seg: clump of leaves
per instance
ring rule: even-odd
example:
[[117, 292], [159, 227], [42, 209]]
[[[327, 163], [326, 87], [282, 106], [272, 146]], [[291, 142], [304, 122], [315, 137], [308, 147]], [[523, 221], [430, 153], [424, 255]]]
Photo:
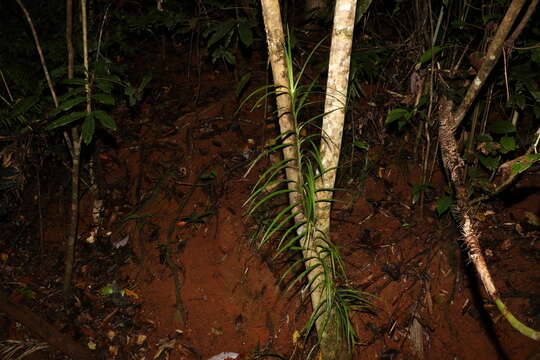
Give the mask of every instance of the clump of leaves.
[[238, 39], [244, 47], [251, 47], [253, 40], [253, 29], [256, 25], [247, 18], [243, 17], [238, 17], [226, 20], [220, 20], [212, 21], [208, 27], [203, 33], [203, 37], [207, 39], [206, 47], [209, 52], [213, 63], [219, 60], [221, 60], [231, 65], [236, 65], [235, 47]]

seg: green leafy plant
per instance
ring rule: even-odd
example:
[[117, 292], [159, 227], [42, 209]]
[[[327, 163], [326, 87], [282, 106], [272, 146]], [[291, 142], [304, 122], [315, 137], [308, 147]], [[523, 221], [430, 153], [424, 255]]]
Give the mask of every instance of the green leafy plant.
[[224, 21], [220, 20], [212, 21], [203, 33], [203, 37], [207, 38], [207, 48], [214, 64], [217, 60], [222, 60], [231, 65], [236, 65], [236, 59], [233, 48], [234, 47], [237, 39], [244, 47], [250, 47], [253, 42], [253, 33], [252, 28], [256, 26], [256, 25], [244, 17], [236, 17]]
[[15, 100], [13, 103], [4, 103], [5, 106], [0, 107], [0, 127], [1, 131], [11, 134], [19, 134], [33, 128], [34, 125], [39, 122], [42, 115], [42, 108], [41, 103], [43, 100], [41, 96], [37, 95], [31, 95], [26, 97]]
[[436, 203], [436, 209], [438, 216], [441, 216], [450, 210], [454, 202], [453, 198], [449, 196], [444, 196], [440, 198], [439, 198]]
[[[248, 207], [246, 215], [254, 217], [261, 213], [266, 217], [257, 220], [261, 227], [257, 233], [259, 246], [269, 245], [275, 249], [275, 257], [281, 256], [296, 259], [283, 274], [281, 280], [289, 282], [287, 290], [303, 282], [303, 292], [309, 294], [315, 291], [323, 291], [325, 299], [312, 313], [304, 329], [306, 337], [313, 331], [319, 319], [324, 319], [323, 329], [329, 326], [335, 327], [351, 349], [355, 343], [357, 335], [350, 318], [351, 312], [370, 306], [369, 294], [347, 287], [347, 279], [337, 246], [316, 227], [317, 217], [317, 203], [323, 201], [335, 201], [330, 199], [318, 199], [316, 182], [327, 170], [322, 168], [318, 146], [321, 136], [309, 133], [308, 128], [318, 128], [316, 124], [322, 114], [304, 120], [303, 116], [309, 106], [316, 104], [309, 100], [314, 91], [315, 80], [307, 85], [301, 85], [302, 76], [306, 65], [301, 68], [298, 77], [294, 76], [290, 40], [286, 50], [289, 84], [287, 89], [268, 86], [259, 89], [247, 96], [241, 106], [254, 96], [264, 91], [267, 93], [260, 96], [253, 106], [254, 109], [268, 96], [288, 92], [291, 98], [294, 130], [278, 135], [264, 151], [253, 161], [253, 165], [274, 153], [279, 154], [285, 147], [294, 146], [296, 153], [296, 159], [283, 159], [272, 164], [261, 175], [246, 203]], [[293, 187], [289, 186], [290, 181], [279, 176], [292, 166], [298, 169], [298, 180]], [[294, 192], [297, 196], [289, 197], [299, 199], [280, 206], [280, 198], [290, 196]], [[315, 286], [315, 278], [309, 278], [309, 273], [318, 273], [317, 277], [322, 277], [322, 281]], [[318, 246], [314, 252], [305, 245], [317, 242]], [[292, 144], [283, 143], [288, 137], [293, 137], [296, 141]], [[313, 53], [308, 56], [308, 61]]]
[[[62, 84], [73, 87], [59, 98], [59, 106], [51, 112], [50, 117], [58, 117], [45, 128], [51, 130], [72, 124], [84, 118], [82, 125], [82, 138], [84, 143], [88, 144], [92, 141], [97, 122], [106, 128], [114, 130], [117, 128], [115, 121], [107, 112], [96, 106], [90, 113], [82, 109], [78, 109], [80, 105], [85, 105], [87, 101], [87, 97], [85, 93], [87, 84], [84, 78], [63, 79]], [[92, 89], [91, 96], [93, 102], [102, 106], [113, 106], [116, 102], [112, 94], [113, 84], [119, 80], [117, 76], [111, 76], [97, 75], [88, 85]]]
[[401, 130], [402, 127], [410, 121], [413, 115], [413, 112], [402, 108], [395, 108], [397, 109], [390, 110], [387, 115], [387, 117], [385, 123], [387, 125], [391, 124], [397, 121], [398, 127]]

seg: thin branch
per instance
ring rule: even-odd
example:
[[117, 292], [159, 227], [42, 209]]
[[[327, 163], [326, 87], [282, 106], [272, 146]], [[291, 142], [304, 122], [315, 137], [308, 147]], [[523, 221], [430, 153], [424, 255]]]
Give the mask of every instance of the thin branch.
[[485, 83], [487, 78], [496, 64], [501, 54], [504, 43], [516, 19], [527, 0], [513, 0], [506, 13], [488, 49], [477, 75], [471, 84], [461, 104], [455, 113], [453, 128], [456, 129], [460, 124]]
[[29, 13], [21, 1], [22, 0], [16, 0], [22, 10], [29, 25], [34, 39], [35, 45], [39, 55], [41, 63], [47, 82], [49, 88], [54, 102], [55, 107], [58, 107], [59, 105], [58, 99], [49, 73], [43, 53], [35, 27]]
[[512, 45], [519, 36], [523, 30], [534, 12], [539, 0], [532, 0], [526, 12], [518, 25], [510, 36], [508, 40], [508, 41]]

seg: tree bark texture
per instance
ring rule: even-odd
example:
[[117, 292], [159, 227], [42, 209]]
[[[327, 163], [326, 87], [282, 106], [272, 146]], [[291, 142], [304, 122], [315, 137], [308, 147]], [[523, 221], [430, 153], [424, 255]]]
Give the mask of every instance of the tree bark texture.
[[[318, 235], [314, 240], [313, 248], [318, 249], [324, 248], [324, 239], [330, 239], [330, 220], [331, 202], [323, 200], [332, 199], [333, 195], [332, 191], [321, 191], [321, 189], [330, 189], [334, 187], [341, 149], [343, 131], [345, 118], [352, 43], [355, 22], [356, 0], [336, 0], [330, 54], [323, 123], [321, 134], [320, 154], [323, 173], [317, 185], [317, 222], [315, 227], [317, 231], [323, 238]], [[329, 314], [330, 319], [318, 318], [318, 328], [325, 320], [329, 327], [323, 334], [321, 341], [322, 354], [324, 359], [334, 359], [343, 357], [347, 353], [346, 344], [335, 327], [334, 314]], [[325, 254], [319, 254], [324, 260]]]
[[440, 122], [439, 129], [439, 140], [441, 148], [441, 152], [444, 165], [450, 174], [451, 180], [456, 191], [457, 205], [456, 210], [461, 219], [460, 224], [460, 230], [462, 234], [468, 250], [468, 254], [489, 297], [496, 305], [502, 314], [513, 327], [525, 336], [535, 340], [540, 340], [540, 332], [528, 327], [513, 316], [501, 300], [492, 277], [490, 273], [481, 248], [480, 241], [480, 234], [478, 221], [473, 217], [473, 210], [470, 204], [465, 175], [465, 164], [459, 153], [457, 142], [455, 138], [453, 124], [455, 123], [453, 109], [453, 105], [451, 101], [443, 99], [438, 109]]

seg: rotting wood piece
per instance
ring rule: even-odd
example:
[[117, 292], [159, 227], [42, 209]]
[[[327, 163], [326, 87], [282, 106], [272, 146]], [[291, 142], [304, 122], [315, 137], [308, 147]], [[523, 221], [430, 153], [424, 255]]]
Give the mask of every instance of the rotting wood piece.
[[0, 311], [5, 313], [9, 318], [22, 324], [32, 332], [43, 339], [47, 343], [57, 350], [74, 359], [81, 360], [89, 360], [98, 358], [91, 351], [73, 340], [67, 335], [60, 332], [50, 324], [34, 313], [27, 307], [23, 305], [11, 303], [4, 294], [0, 294]]

